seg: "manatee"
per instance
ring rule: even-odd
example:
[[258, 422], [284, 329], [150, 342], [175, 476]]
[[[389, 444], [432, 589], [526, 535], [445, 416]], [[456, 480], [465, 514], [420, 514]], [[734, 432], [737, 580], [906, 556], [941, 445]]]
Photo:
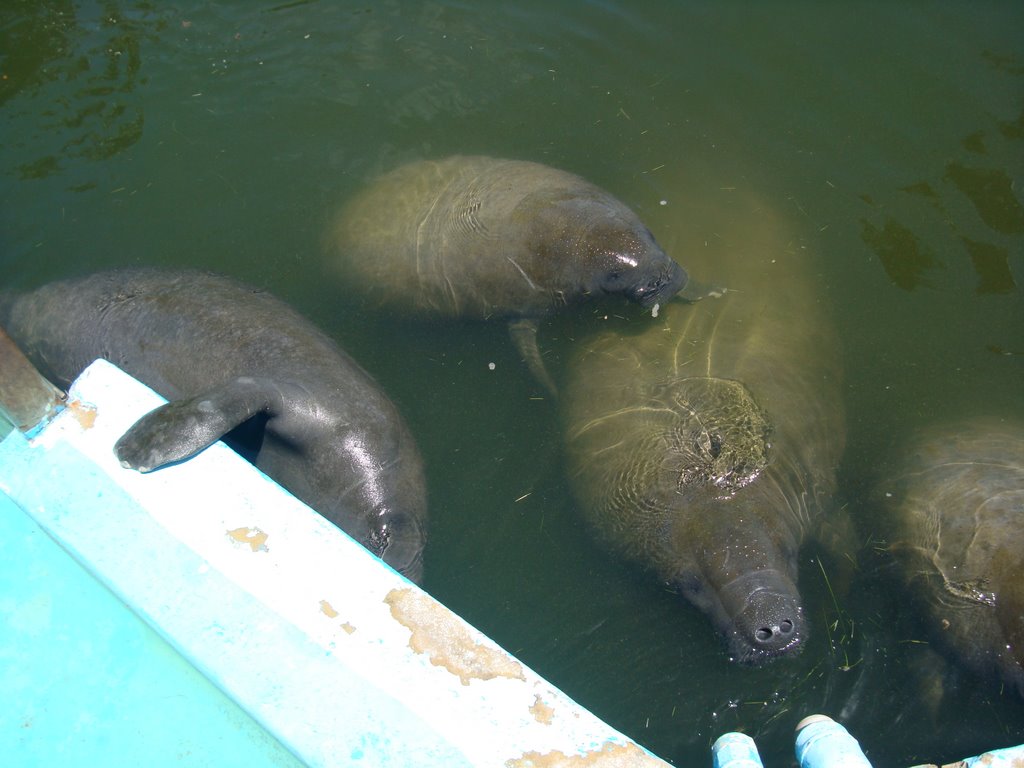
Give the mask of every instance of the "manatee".
[[280, 299], [230, 279], [197, 271], [175, 271], [143, 268], [110, 271], [48, 284], [32, 292], [0, 300], [0, 323], [44, 375], [65, 388], [93, 359], [106, 358], [171, 401], [140, 418], [118, 441], [114, 450], [124, 465], [145, 472], [192, 456], [226, 434], [242, 435], [261, 470], [408, 578], [421, 580], [426, 532], [426, 496], [421, 457], [413, 438], [393, 403], [361, 367], [326, 336]]
[[800, 650], [807, 634], [805, 610], [796, 584], [798, 550], [808, 534], [816, 533], [831, 507], [845, 434], [839, 349], [810, 259], [766, 203], [735, 192], [699, 195], [685, 205], [690, 224], [680, 223], [692, 243], [692, 270], [715, 275], [728, 288], [722, 296], [691, 305], [673, 302], [664, 307], [656, 321], [605, 323], [606, 328], [578, 347], [568, 363], [567, 382], [561, 401], [569, 478], [582, 512], [600, 540], [617, 553], [640, 564], [703, 611], [725, 639], [730, 658], [751, 666]]
[[908, 589], [925, 616], [937, 644], [979, 677], [1002, 681], [1024, 698], [1024, 422], [977, 419], [936, 425], [920, 431], [902, 446], [892, 475], [878, 483], [878, 501], [885, 513], [891, 549]]
[[508, 321], [514, 343], [535, 377], [552, 393], [555, 387], [539, 354], [536, 338], [539, 320], [590, 296], [617, 295], [647, 307], [668, 300], [687, 285], [687, 273], [661, 249], [637, 215], [615, 197], [578, 176], [537, 163], [479, 156], [455, 156], [440, 160], [412, 162], [381, 177], [343, 207], [328, 236], [330, 265], [345, 285], [386, 305], [438, 316]]

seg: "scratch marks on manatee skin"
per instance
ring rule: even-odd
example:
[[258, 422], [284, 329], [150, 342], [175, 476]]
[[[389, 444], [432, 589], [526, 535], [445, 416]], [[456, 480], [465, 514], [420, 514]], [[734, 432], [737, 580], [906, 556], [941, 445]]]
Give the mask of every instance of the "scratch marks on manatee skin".
[[465, 624], [452, 615], [448, 610], [428, 596], [408, 588], [390, 590], [384, 600], [396, 621], [411, 631], [408, 647], [416, 653], [426, 655], [434, 666], [441, 667], [459, 678], [463, 685], [469, 685], [472, 679], [487, 680], [500, 677], [526, 681], [521, 664], [502, 651], [479, 643], [470, 633]]
[[429, 220], [442, 197], [447, 190], [447, 185], [440, 190], [425, 212], [416, 229], [415, 256], [417, 276], [422, 277], [421, 253], [423, 238], [423, 230]]
[[577, 439], [591, 429], [602, 426], [607, 422], [624, 417], [628, 419], [638, 414], [647, 414], [645, 419], [649, 421], [658, 421], [654, 414], [672, 417], [676, 415], [676, 410], [668, 406], [650, 405], [634, 405], [624, 407], [617, 410], [592, 419], [578, 428], [570, 434], [570, 439]]
[[540, 291], [540, 289], [529, 276], [523, 268], [510, 256], [506, 256], [506, 258], [519, 272], [523, 278], [534, 292]]

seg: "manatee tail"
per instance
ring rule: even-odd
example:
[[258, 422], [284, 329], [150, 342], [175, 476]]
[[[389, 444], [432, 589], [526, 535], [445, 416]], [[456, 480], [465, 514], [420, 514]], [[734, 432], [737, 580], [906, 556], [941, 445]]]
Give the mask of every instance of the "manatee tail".
[[523, 318], [509, 322], [509, 329], [513, 342], [534, 377], [552, 396], [557, 398], [557, 389], [546, 368], [541, 356], [537, 342], [537, 334], [540, 322], [533, 318]]

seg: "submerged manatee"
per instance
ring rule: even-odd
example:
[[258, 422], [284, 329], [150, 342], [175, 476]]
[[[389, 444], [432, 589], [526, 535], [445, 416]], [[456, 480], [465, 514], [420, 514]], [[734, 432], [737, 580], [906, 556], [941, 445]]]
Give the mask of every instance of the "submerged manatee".
[[576, 175], [532, 162], [476, 156], [456, 156], [441, 160], [414, 162], [384, 175], [345, 206], [328, 237], [332, 265], [346, 285], [392, 305], [444, 316], [508, 320], [513, 339], [536, 378], [553, 392], [553, 386], [536, 346], [538, 320], [588, 296], [614, 294], [648, 306], [668, 300], [687, 285], [687, 273], [660, 248], [647, 228], [633, 212], [613, 196]]
[[924, 607], [937, 640], [977, 674], [994, 679], [1000, 678], [1024, 698], [1024, 424], [979, 421], [934, 427], [921, 433], [903, 452], [898, 475], [879, 483], [879, 501], [887, 511], [892, 548], [911, 591]]
[[0, 301], [0, 323], [42, 372], [65, 388], [93, 359], [107, 359], [172, 401], [140, 418], [114, 447], [123, 464], [144, 472], [192, 456], [243, 423], [257, 432], [256, 466], [385, 561], [415, 581], [421, 578], [426, 519], [425, 485], [419, 451], [396, 408], [367, 373], [314, 326], [278, 299], [229, 279], [198, 271], [117, 270], [50, 284], [35, 291]]
[[752, 665], [799, 649], [806, 633], [804, 611], [796, 584], [798, 547], [829, 507], [845, 438], [838, 349], [813, 272], [803, 252], [765, 206], [732, 193], [696, 197], [687, 207], [695, 269], [713, 275], [729, 288], [724, 295], [691, 306], [670, 302], [656, 321], [610, 327], [577, 349], [562, 400], [569, 469], [574, 491], [590, 523], [607, 545], [649, 568], [707, 614], [726, 640], [732, 658]]

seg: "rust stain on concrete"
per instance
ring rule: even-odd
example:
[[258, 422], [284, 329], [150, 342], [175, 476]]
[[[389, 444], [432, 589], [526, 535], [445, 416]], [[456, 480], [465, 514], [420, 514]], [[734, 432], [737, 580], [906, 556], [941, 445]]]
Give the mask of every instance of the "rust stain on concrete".
[[258, 528], [240, 527], [226, 532], [229, 538], [238, 543], [247, 545], [251, 547], [252, 552], [264, 551], [268, 551], [266, 544], [269, 535]]
[[384, 599], [396, 621], [411, 631], [409, 646], [414, 652], [427, 655], [432, 664], [443, 668], [460, 679], [462, 685], [469, 685], [471, 679], [487, 680], [499, 677], [525, 680], [521, 665], [502, 651], [476, 642], [464, 624], [445, 608], [428, 596], [408, 588], [392, 589]]
[[535, 719], [539, 722], [546, 725], [550, 725], [554, 715], [554, 709], [549, 705], [545, 703], [539, 694], [535, 696], [534, 704], [529, 707], [529, 710]]
[[[986, 752], [973, 761], [973, 766], [980, 766], [983, 768], [997, 764], [1006, 766], [1009, 768], [1024, 768], [1024, 759], [1014, 757], [1011, 759], [998, 760], [992, 753]], [[969, 763], [965, 760], [943, 765], [942, 768], [965, 768]], [[931, 768], [929, 765], [922, 768]]]
[[[320, 611], [329, 618], [334, 619], [340, 615], [338, 611], [326, 600], [320, 600]], [[350, 635], [354, 633], [356, 629], [353, 625], [348, 622], [344, 622], [340, 624], [341, 629]]]
[[521, 757], [508, 760], [504, 765], [508, 768], [666, 768], [666, 763], [646, 752], [634, 743], [623, 744], [606, 742], [601, 749], [580, 754], [568, 755], [558, 750], [545, 753], [533, 752], [524, 753]]
[[68, 403], [67, 409], [85, 431], [93, 428], [96, 418], [96, 408], [79, 400], [75, 400]]

